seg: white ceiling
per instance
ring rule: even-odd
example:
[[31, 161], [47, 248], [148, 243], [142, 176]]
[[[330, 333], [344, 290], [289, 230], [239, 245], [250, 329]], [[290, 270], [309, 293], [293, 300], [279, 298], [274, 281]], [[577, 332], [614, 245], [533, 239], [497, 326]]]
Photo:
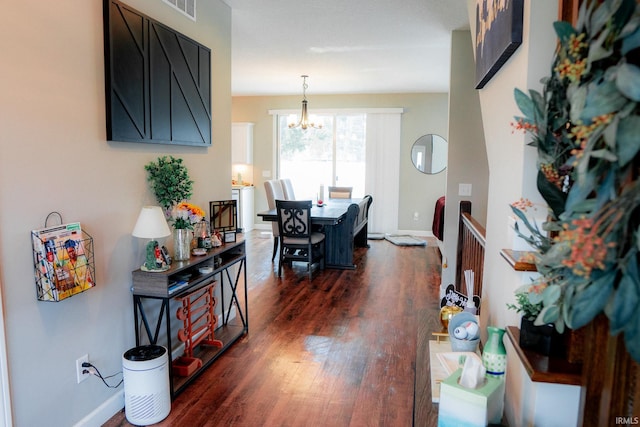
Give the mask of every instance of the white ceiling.
[[222, 0], [232, 8], [232, 92], [233, 96], [248, 95], [288, 95], [302, 93], [302, 74], [309, 75], [307, 94], [374, 93], [403, 93], [448, 92], [449, 80], [451, 30], [468, 28], [467, 0]]

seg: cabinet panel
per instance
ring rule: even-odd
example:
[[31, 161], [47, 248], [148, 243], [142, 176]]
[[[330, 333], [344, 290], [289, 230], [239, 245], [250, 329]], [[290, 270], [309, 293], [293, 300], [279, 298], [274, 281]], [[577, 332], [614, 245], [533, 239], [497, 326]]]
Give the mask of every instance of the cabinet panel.
[[253, 123], [232, 123], [232, 164], [253, 164]]
[[189, 145], [211, 145], [211, 52], [208, 48], [116, 0], [105, 0], [104, 24], [105, 30], [105, 58], [107, 133], [108, 140]]
[[253, 230], [254, 226], [254, 187], [250, 186], [246, 186], [241, 188], [234, 188], [232, 191], [232, 199], [237, 200], [237, 204], [238, 232], [245, 232]]
[[[132, 140], [144, 138], [147, 133], [147, 124], [145, 118], [147, 114], [147, 107], [144, 80], [145, 82], [147, 50], [146, 45], [146, 22], [141, 15], [115, 4], [110, 4], [110, 11], [104, 15], [110, 17], [108, 27], [111, 37], [109, 48], [105, 48], [105, 56], [110, 55], [110, 64], [106, 60], [107, 82], [112, 81], [106, 91], [107, 101], [107, 140], [120, 139]], [[139, 82], [139, 84], [127, 84], [128, 81]]]
[[[210, 144], [209, 84], [207, 78], [200, 79], [201, 64], [210, 64], [210, 53], [207, 49], [159, 24], [151, 22], [150, 27], [150, 55], [151, 65], [150, 69], [151, 101], [151, 137], [157, 139], [194, 144]], [[203, 87], [199, 85], [201, 81], [207, 82]], [[156, 130], [160, 128], [164, 131], [159, 134]], [[208, 70], [204, 70], [204, 74], [208, 77]]]

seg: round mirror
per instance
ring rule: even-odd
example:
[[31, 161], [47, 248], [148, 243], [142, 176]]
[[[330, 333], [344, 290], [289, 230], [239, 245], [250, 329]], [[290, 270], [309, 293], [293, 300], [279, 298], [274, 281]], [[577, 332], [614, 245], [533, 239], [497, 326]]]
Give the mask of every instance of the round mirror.
[[447, 165], [447, 154], [448, 152], [447, 141], [439, 135], [431, 134], [421, 136], [413, 145], [411, 152], [411, 158], [414, 165], [420, 172], [427, 174], [436, 174], [443, 171]]

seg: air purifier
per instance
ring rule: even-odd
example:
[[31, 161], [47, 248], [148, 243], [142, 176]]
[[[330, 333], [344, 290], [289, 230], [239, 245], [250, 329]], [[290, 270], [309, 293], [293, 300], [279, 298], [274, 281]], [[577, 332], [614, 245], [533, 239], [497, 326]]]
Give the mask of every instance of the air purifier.
[[170, 383], [169, 378], [168, 353], [165, 347], [154, 345], [146, 345], [132, 348], [123, 354], [123, 370], [125, 405], [125, 414], [128, 422], [135, 425], [144, 426], [156, 423], [167, 417], [171, 408]]

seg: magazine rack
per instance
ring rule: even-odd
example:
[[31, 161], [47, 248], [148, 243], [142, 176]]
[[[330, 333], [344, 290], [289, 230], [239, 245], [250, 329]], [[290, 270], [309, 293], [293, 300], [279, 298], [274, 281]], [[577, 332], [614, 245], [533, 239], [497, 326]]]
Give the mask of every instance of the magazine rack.
[[[87, 233], [81, 230], [79, 223], [75, 223], [31, 231], [32, 241], [35, 281], [38, 300], [45, 301], [58, 302], [85, 291], [95, 286], [95, 268], [93, 238]], [[70, 225], [77, 225], [73, 232], [68, 231]]]

